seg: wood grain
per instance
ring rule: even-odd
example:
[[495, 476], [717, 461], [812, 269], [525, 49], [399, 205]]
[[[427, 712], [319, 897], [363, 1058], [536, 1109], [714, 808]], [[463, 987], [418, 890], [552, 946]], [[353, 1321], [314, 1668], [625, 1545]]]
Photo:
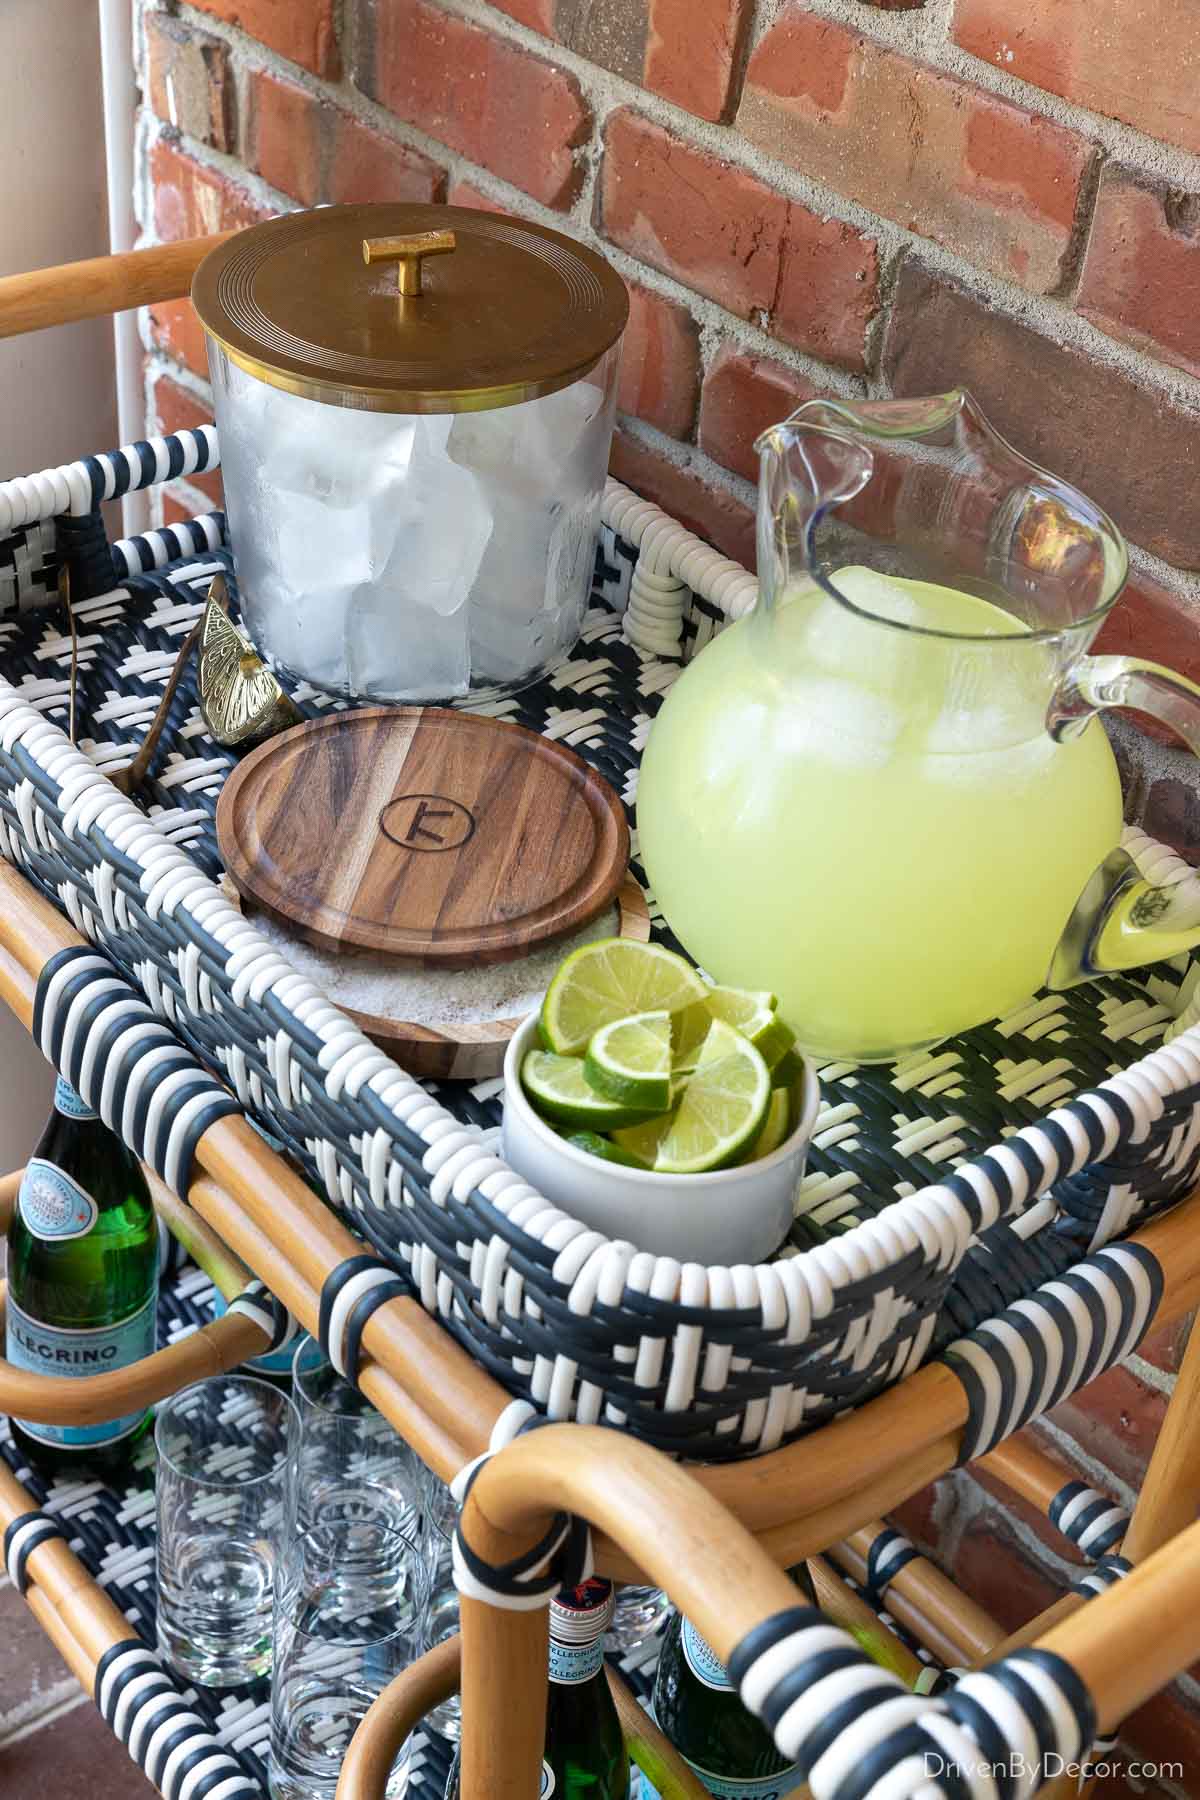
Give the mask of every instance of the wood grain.
[[625, 875], [630, 841], [621, 803], [609, 785], [570, 750], [520, 726], [444, 709], [379, 707], [310, 721], [269, 741], [245, 760], [225, 784], [217, 810], [217, 835], [228, 872], [243, 895], [319, 946], [336, 952], [348, 946], [408, 958], [420, 965], [451, 967], [508, 960], [583, 925], [611, 903]]
[[134, 251], [99, 257], [0, 278], [0, 337], [7, 337], [92, 317], [98, 317], [159, 301], [188, 296], [195, 271], [206, 254], [234, 233], [224, 232]]

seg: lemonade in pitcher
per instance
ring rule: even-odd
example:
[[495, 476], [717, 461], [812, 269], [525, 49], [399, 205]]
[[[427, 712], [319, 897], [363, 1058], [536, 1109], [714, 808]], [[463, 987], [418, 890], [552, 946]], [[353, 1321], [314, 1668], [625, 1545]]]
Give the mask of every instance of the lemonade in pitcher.
[[1114, 527], [1082, 496], [1027, 464], [992, 434], [963, 394], [930, 401], [810, 406], [765, 437], [759, 529], [760, 602], [753, 614], [721, 633], [680, 677], [650, 731], [637, 793], [641, 851], [652, 889], [685, 949], [721, 983], [773, 989], [803, 1048], [825, 1056], [885, 1061], [1015, 1008], [1051, 977], [1063, 983], [1171, 953], [1200, 935], [1200, 926], [1163, 916], [1119, 846], [1123, 807], [1116, 764], [1096, 708], [1133, 703], [1168, 717], [1199, 743], [1200, 691], [1156, 666], [1082, 655], [1125, 576], [1125, 549]]

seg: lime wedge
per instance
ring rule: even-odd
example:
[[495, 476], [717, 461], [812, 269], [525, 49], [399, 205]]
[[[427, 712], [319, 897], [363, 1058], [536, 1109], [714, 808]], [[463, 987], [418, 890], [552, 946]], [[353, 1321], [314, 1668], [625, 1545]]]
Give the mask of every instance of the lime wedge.
[[603, 1160], [624, 1166], [644, 1168], [648, 1166], [623, 1149], [609, 1138], [592, 1131], [582, 1130], [567, 1135], [565, 1141], [577, 1149]]
[[675, 1114], [674, 1110], [612, 1132], [612, 1140], [617, 1147], [634, 1161], [646, 1168], [654, 1168], [661, 1142], [674, 1122]]
[[[756, 1139], [766, 1120], [771, 1094], [769, 1070], [756, 1048], [727, 1023], [715, 1019], [703, 1045], [698, 1066], [666, 1131], [658, 1143], [653, 1167], [663, 1173], [695, 1173], [722, 1168], [736, 1161]], [[636, 1155], [637, 1149], [622, 1138], [622, 1145]]]
[[522, 1086], [535, 1109], [545, 1118], [554, 1123], [602, 1132], [646, 1118], [645, 1111], [608, 1100], [597, 1094], [584, 1077], [582, 1059], [534, 1050], [527, 1053], [521, 1068]]
[[718, 986], [707, 992], [704, 1004], [711, 1016], [733, 1026], [758, 1049], [769, 1069], [773, 1069], [795, 1042], [795, 1035], [776, 1013], [776, 997], [767, 991], [750, 991]]
[[606, 1099], [650, 1113], [665, 1112], [671, 1101], [671, 1015], [664, 1010], [637, 1015], [602, 1026], [591, 1038], [584, 1060], [584, 1076], [597, 1093]]
[[567, 957], [556, 973], [543, 1000], [539, 1024], [540, 1037], [548, 1049], [561, 1055], [581, 1055], [595, 1033], [608, 1023], [651, 1011], [677, 1012], [705, 995], [707, 989], [701, 978], [683, 958], [657, 945], [613, 937], [584, 945]]
[[771, 1089], [765, 1120], [744, 1161], [749, 1162], [760, 1160], [779, 1148], [789, 1133], [791, 1117], [790, 1095], [787, 1089], [782, 1087]]
[[700, 1000], [671, 1015], [672, 1037], [672, 1072], [676, 1075], [688, 1075], [695, 1069], [704, 1040], [711, 1025], [713, 1017], [704, 1001]]

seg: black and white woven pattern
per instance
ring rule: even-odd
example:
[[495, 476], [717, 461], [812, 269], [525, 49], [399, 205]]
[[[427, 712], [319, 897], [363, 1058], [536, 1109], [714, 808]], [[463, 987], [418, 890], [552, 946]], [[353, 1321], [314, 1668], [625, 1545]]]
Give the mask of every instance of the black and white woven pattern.
[[872, 1539], [867, 1558], [866, 1591], [876, 1607], [883, 1604], [888, 1586], [905, 1567], [920, 1555], [907, 1537], [894, 1527], [887, 1526]]
[[1107, 1555], [1100, 1558], [1094, 1566], [1072, 1584], [1070, 1591], [1090, 1598], [1102, 1593], [1132, 1571], [1133, 1565], [1129, 1560], [1119, 1555]]
[[1090, 1560], [1098, 1561], [1109, 1556], [1124, 1539], [1131, 1521], [1129, 1512], [1108, 1497], [1078, 1481], [1070, 1481], [1056, 1494], [1048, 1509], [1049, 1521]]
[[239, 1110], [234, 1101], [195, 1060], [105, 957], [80, 949], [61, 952], [45, 963], [38, 980], [32, 1030], [43, 1053], [113, 1130], [149, 1164], [177, 1194], [185, 1195], [191, 1180], [195, 1145], [212, 1123]]
[[778, 1614], [748, 1633], [729, 1658], [728, 1669], [746, 1707], [769, 1726], [780, 1754], [798, 1765], [816, 1800], [906, 1800], [918, 1792], [924, 1800], [1005, 1800], [1035, 1791], [1036, 1779], [1005, 1770], [1035, 1771], [1053, 1755], [1072, 1762], [1093, 1738], [1096, 1720], [1092, 1699], [1074, 1671], [1062, 1659], [1038, 1650], [1018, 1651], [984, 1670], [966, 1674], [941, 1699], [910, 1692], [897, 1676], [873, 1663], [845, 1632], [827, 1623], [817, 1610], [802, 1605]]
[[170, 1800], [261, 1800], [261, 1790], [247, 1775], [236, 1758], [220, 1744], [206, 1722], [182, 1695], [178, 1683], [140, 1639], [132, 1638], [107, 1650], [96, 1665], [94, 1699], [106, 1722], [153, 1785]]
[[39, 1510], [34, 1510], [19, 1516], [8, 1525], [3, 1536], [3, 1554], [5, 1571], [16, 1590], [23, 1596], [27, 1591], [28, 1581], [26, 1566], [29, 1555], [37, 1546], [53, 1538], [61, 1539], [63, 1534], [59, 1524], [47, 1514]]
[[965, 1387], [969, 1412], [959, 1453], [960, 1465], [974, 1460], [1131, 1353], [1147, 1330], [1161, 1298], [1164, 1277], [1158, 1261], [1142, 1245], [1130, 1244], [1108, 1248], [1080, 1262], [968, 1336], [949, 1345], [941, 1358]]
[[[125, 761], [148, 724], [182, 638], [196, 618], [211, 571], [231, 565], [218, 548], [196, 563], [167, 566], [79, 602], [82, 756], [64, 744], [70, 643], [53, 613], [2, 626], [0, 709], [0, 850], [58, 902], [253, 1117], [292, 1151], [390, 1269], [501, 1382], [551, 1416], [621, 1424], [666, 1449], [718, 1459], [770, 1448], [878, 1391], [1102, 1244], [1187, 1192], [1200, 1165], [1200, 1032], [1145, 1055], [1171, 1021], [1186, 965], [1034, 999], [1017, 1013], [894, 1069], [823, 1068], [823, 1107], [792, 1240], [785, 1257], [756, 1269], [702, 1270], [628, 1252], [551, 1209], [491, 1153], [499, 1083], [428, 1091], [402, 1074], [275, 953], [216, 889], [215, 802], [234, 755], [209, 740], [195, 706], [194, 673], [180, 684], [142, 811], [101, 780], [97, 770]], [[484, 709], [570, 743], [633, 803], [639, 751], [680, 655], [629, 643], [637, 585], [679, 596], [684, 657], [753, 597], [749, 578], [647, 503], [610, 483], [592, 607], [572, 660], [527, 692]], [[79, 507], [172, 470], [179, 451], [155, 441], [34, 480], [25, 517]], [[364, 1287], [341, 1306], [331, 1348], [352, 1369], [356, 1344], [341, 1327], [369, 1296]], [[300, 687], [296, 703], [309, 715], [345, 704]], [[214, 441], [202, 432], [191, 449], [213, 466]]]

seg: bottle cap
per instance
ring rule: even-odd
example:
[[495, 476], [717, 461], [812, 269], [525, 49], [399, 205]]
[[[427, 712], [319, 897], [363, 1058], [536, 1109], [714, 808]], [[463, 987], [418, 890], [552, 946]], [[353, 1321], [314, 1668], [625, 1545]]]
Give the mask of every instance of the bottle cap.
[[614, 1593], [612, 1581], [594, 1577], [576, 1587], [565, 1589], [552, 1601], [550, 1611], [550, 1636], [560, 1644], [587, 1644], [604, 1634], [611, 1623], [614, 1605]]

